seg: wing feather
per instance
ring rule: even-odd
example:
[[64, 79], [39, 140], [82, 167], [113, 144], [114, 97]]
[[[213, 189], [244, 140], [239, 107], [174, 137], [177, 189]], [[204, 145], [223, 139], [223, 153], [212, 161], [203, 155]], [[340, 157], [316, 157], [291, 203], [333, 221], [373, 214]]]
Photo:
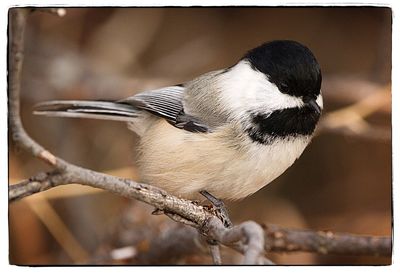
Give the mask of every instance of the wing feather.
[[197, 119], [185, 113], [183, 102], [185, 87], [181, 86], [170, 86], [164, 88], [143, 92], [131, 97], [118, 101], [120, 103], [130, 104], [131, 106], [148, 111], [167, 120], [169, 123], [178, 128], [193, 132], [206, 132], [210, 131], [209, 127], [202, 123]]
[[135, 95], [117, 102], [129, 104], [137, 108], [141, 109], [146, 110], [156, 115], [166, 119], [170, 122], [176, 122], [176, 118], [183, 109], [183, 97], [185, 88], [180, 86], [172, 86], [163, 88], [144, 92]]

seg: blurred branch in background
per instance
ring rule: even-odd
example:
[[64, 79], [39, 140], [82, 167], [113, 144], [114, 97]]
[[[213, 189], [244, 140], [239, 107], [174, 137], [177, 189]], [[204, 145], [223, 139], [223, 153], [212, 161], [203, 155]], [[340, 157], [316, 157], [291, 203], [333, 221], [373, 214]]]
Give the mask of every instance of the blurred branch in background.
[[56, 240], [71, 259], [74, 264], [80, 264], [84, 263], [88, 261], [90, 255], [81, 245], [72, 234], [61, 218], [54, 209], [46, 198], [38, 195], [36, 200], [31, 200], [27, 199], [27, 202], [31, 208], [47, 228]]
[[351, 102], [349, 106], [343, 107], [329, 112], [324, 115], [321, 122], [318, 127], [319, 133], [324, 132], [332, 132], [362, 138], [389, 142], [391, 139], [391, 129], [386, 127], [371, 124], [366, 119], [374, 114], [381, 112], [386, 113], [390, 113], [391, 109], [391, 101], [390, 86], [380, 86], [370, 82], [351, 79], [327, 79], [324, 84], [327, 88], [324, 91], [324, 97], [343, 103], [347, 103]]
[[57, 16], [62, 17], [66, 15], [66, 10], [63, 8], [36, 8], [36, 10], [43, 12], [49, 13]]
[[[15, 143], [36, 157], [44, 161], [54, 168], [53, 172], [39, 174], [21, 183], [9, 186], [10, 202], [60, 185], [77, 183], [104, 189], [123, 196], [140, 200], [150, 204], [173, 216], [175, 220], [180, 220], [194, 226], [206, 235], [245, 254], [244, 263], [270, 263], [261, 257], [264, 252], [276, 251], [283, 252], [303, 251], [327, 254], [340, 254], [390, 256], [391, 246], [391, 237], [373, 237], [334, 233], [282, 228], [272, 225], [267, 225], [263, 228], [254, 222], [243, 223], [231, 229], [224, 228], [219, 220], [203, 208], [188, 201], [174, 197], [157, 188], [143, 184], [139, 184], [131, 180], [122, 179], [80, 168], [69, 163], [55, 156], [40, 146], [28, 136], [22, 126], [19, 114], [19, 99], [22, 63], [23, 59], [23, 33], [27, 12], [23, 9], [14, 9], [11, 13], [11, 42], [9, 90], [9, 123], [12, 136]], [[381, 96], [371, 95], [360, 102], [328, 114], [326, 120], [322, 121], [322, 130], [342, 132], [342, 128], [350, 129], [358, 135], [365, 134], [366, 124], [365, 117], [381, 109], [387, 102], [387, 95]], [[178, 236], [173, 229], [167, 238], [153, 236], [145, 249], [121, 248], [111, 250], [109, 254], [111, 259], [116, 260], [123, 258], [137, 258], [139, 263], [149, 263], [151, 255], [157, 258], [157, 251], [163, 250], [168, 254], [173, 253], [172, 249], [177, 248], [177, 242], [196, 252], [204, 252], [194, 240], [193, 234], [198, 235], [197, 231], [189, 227], [183, 227]], [[87, 254], [81, 250], [79, 258], [75, 258], [74, 262], [82, 262], [82, 257], [89, 262], [93, 260], [102, 263], [95, 259], [89, 259]], [[177, 257], [181, 256], [182, 248], [178, 248]], [[155, 260], [150, 263], [160, 263]], [[66, 250], [71, 247], [63, 246]], [[40, 199], [34, 203], [41, 203]], [[344, 123], [342, 118], [346, 118]]]

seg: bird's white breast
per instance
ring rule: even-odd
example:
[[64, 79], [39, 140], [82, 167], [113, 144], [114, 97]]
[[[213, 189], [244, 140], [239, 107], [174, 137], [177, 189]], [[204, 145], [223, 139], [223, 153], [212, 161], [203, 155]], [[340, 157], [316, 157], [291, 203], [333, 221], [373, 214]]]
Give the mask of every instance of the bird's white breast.
[[246, 136], [233, 136], [237, 133], [233, 127], [213, 133], [203, 134], [187, 132], [173, 127], [161, 119], [157, 119], [142, 138], [139, 161], [141, 176], [143, 181], [160, 187], [176, 195], [187, 198], [198, 199], [198, 191], [206, 190], [215, 196], [222, 199], [241, 199], [257, 191], [283, 173], [302, 153], [309, 141], [309, 137], [279, 139], [268, 145], [263, 145], [253, 142]]

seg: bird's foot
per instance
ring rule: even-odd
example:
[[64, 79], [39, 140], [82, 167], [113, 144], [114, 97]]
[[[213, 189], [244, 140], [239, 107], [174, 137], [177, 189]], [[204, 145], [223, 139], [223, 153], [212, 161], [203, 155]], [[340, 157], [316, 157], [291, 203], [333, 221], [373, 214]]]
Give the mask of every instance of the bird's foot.
[[233, 226], [233, 225], [229, 217], [229, 215], [225, 205], [222, 200], [219, 199], [214, 196], [207, 191], [203, 190], [199, 192], [202, 195], [208, 200], [211, 202], [214, 207], [214, 211], [216, 215], [223, 223], [225, 227], [230, 228]]

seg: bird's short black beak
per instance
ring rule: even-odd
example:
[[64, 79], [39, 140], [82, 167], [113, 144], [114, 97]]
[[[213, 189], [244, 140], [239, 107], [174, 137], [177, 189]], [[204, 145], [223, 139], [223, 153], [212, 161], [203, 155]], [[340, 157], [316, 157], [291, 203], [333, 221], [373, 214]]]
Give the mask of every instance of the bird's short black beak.
[[310, 99], [312, 100], [308, 100], [306, 103], [306, 105], [308, 105], [310, 107], [319, 115], [321, 114], [321, 109], [314, 99]]

